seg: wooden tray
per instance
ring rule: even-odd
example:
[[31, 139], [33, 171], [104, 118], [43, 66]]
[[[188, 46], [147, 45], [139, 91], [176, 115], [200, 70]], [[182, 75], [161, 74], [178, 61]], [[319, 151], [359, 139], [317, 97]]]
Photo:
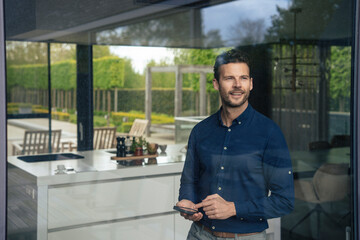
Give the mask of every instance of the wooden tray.
[[127, 161], [136, 160], [147, 158], [154, 158], [158, 157], [158, 154], [152, 154], [154, 155], [149, 155], [133, 156], [121, 157], [111, 156], [111, 160], [115, 160], [118, 161], [123, 160]]

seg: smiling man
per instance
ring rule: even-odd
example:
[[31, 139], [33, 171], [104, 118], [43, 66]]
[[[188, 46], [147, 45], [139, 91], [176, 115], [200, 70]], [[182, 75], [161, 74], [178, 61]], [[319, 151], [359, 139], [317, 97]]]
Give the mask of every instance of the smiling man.
[[247, 55], [234, 49], [217, 56], [215, 61], [213, 86], [220, 94], [222, 105], [219, 111], [201, 122], [194, 127], [189, 138], [187, 154], [181, 180], [179, 199], [177, 206], [199, 210], [193, 214], [180, 213], [184, 218], [194, 221], [189, 232], [187, 239], [266, 239], [265, 231], [268, 227], [267, 219], [279, 217], [291, 212], [293, 208], [294, 197], [292, 168], [288, 148], [282, 133], [278, 126], [271, 120], [254, 110], [247, 100], [253, 87], [253, 80], [250, 74], [250, 62]]

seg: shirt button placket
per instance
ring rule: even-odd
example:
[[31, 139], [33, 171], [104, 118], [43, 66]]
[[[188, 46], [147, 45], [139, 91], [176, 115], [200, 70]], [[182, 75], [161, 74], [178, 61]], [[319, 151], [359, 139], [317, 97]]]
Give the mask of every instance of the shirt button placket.
[[[230, 132], [231, 132], [231, 129], [229, 127], [227, 131]], [[223, 149], [226, 150], [227, 150], [227, 147], [225, 145]]]
[[[222, 189], [222, 187], [218, 186], [218, 191], [221, 191]], [[226, 147], [228, 146], [225, 146], [223, 148], [225, 152], [228, 148]], [[220, 169], [223, 170], [224, 170], [224, 166], [220, 166]], [[229, 132], [231, 132], [231, 129], [229, 128], [226, 130]], [[220, 184], [221, 184], [221, 181], [217, 182]], [[212, 228], [215, 229], [214, 225]]]

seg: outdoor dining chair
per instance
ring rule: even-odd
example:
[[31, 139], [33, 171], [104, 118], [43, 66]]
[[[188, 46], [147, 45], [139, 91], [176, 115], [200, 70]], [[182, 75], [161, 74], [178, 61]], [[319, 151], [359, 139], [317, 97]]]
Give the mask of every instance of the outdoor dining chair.
[[24, 138], [22, 142], [12, 142], [13, 151], [13, 155], [31, 155], [43, 153], [58, 152], [60, 149], [61, 130], [51, 130], [51, 151], [49, 148], [50, 132], [47, 130], [26, 130], [24, 134]]
[[135, 119], [129, 132], [130, 133], [118, 133], [117, 136], [121, 136], [138, 137], [142, 137], [145, 133], [147, 127], [149, 123], [149, 121], [145, 119]]
[[105, 149], [114, 148], [116, 144], [115, 140], [116, 136], [116, 127], [101, 127], [97, 128], [94, 128], [93, 135], [93, 149]]

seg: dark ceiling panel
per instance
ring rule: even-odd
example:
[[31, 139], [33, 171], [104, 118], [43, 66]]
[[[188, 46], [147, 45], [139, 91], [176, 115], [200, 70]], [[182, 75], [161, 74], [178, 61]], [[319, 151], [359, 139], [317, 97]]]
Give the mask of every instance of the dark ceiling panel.
[[10, 1], [4, 1], [5, 9], [5, 17], [6, 21], [5, 30], [5, 34], [7, 38], [30, 31], [36, 30], [36, 6], [35, 1], [29, 0], [31, 1], [25, 0], [12, 0]]
[[36, 16], [37, 28], [45, 30], [59, 31], [64, 30], [100, 20], [123, 13], [128, 12], [142, 7], [144, 6], [134, 4], [133, 0], [78, 0], [74, 1], [64, 0], [54, 0], [50, 1], [46, 0], [36, 0]]
[[[240, 33], [246, 32], [242, 23], [238, 23], [236, 16], [246, 15], [248, 20], [251, 15], [236, 4], [249, 5], [252, 0], [231, 1], [227, 0], [136, 0], [5, 0], [6, 12], [6, 40], [95, 44], [146, 46], [203, 48], [208, 48], [248, 44], [240, 41], [234, 42], [240, 38], [229, 31], [225, 35], [223, 30], [235, 26]], [[296, 38], [300, 40], [311, 41], [336, 41], [340, 39], [351, 39], [352, 0], [334, 0], [334, 4], [321, 0], [316, 1], [305, 0], [301, 2], [302, 11], [297, 14]], [[271, 23], [270, 27], [261, 33], [264, 40], [249, 43], [253, 44], [293, 40], [294, 24], [294, 15], [290, 9], [284, 8], [273, 13], [276, 20]], [[210, 24], [204, 22], [202, 14], [208, 7], [217, 8], [213, 13], [222, 16], [218, 21], [222, 23], [216, 29]], [[226, 13], [231, 9], [235, 16], [226, 17]], [[277, 6], [279, 0], [269, 0], [273, 6]], [[251, 36], [257, 34], [251, 29], [246, 29]], [[212, 32], [205, 32], [206, 26], [211, 28]], [[325, 6], [323, 2], [330, 6]]]
[[[89, 32], [94, 32], [95, 30], [115, 25], [120, 26], [130, 21], [142, 21], [142, 19], [153, 18], [165, 13], [170, 15], [182, 8], [200, 3], [200, 7], [211, 1], [189, 0], [181, 1], [175, 0], [159, 1], [155, 4], [147, 4], [146, 1], [122, 0], [78, 0], [74, 1], [66, 0], [7, 0], [6, 3], [8, 5], [6, 18], [7, 28], [7, 40], [13, 40], [36, 41], [55, 41], [67, 35], [79, 34], [79, 33], [88, 35]], [[214, 4], [220, 1], [213, 1]]]

